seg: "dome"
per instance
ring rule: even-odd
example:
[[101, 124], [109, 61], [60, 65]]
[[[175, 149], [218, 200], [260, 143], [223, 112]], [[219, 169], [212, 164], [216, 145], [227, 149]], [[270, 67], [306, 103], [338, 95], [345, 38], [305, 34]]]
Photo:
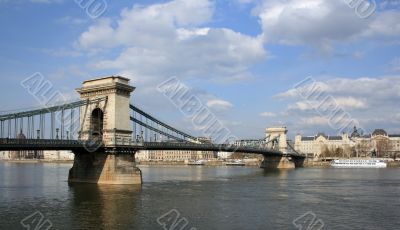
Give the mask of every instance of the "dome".
[[17, 139], [26, 139], [26, 136], [22, 133], [22, 129], [18, 135], [17, 134]]
[[351, 136], [353, 138], [359, 137], [362, 135], [360, 135], [356, 126], [355, 125], [352, 133]]
[[374, 136], [378, 136], [379, 135], [383, 136], [387, 136], [387, 132], [385, 130], [381, 129], [377, 129], [371, 134]]

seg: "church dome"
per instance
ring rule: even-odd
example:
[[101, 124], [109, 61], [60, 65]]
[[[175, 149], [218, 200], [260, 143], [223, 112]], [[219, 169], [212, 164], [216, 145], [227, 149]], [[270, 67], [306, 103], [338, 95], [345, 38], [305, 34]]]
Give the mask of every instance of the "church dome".
[[21, 132], [17, 135], [17, 139], [26, 139], [26, 136], [22, 133], [22, 129]]
[[385, 130], [381, 129], [376, 129], [372, 134], [372, 136], [380, 136], [378, 135], [383, 136], [387, 136], [387, 132]]
[[358, 131], [357, 127], [355, 125], [352, 133], [351, 136], [351, 138], [356, 138], [361, 136], [359, 132]]

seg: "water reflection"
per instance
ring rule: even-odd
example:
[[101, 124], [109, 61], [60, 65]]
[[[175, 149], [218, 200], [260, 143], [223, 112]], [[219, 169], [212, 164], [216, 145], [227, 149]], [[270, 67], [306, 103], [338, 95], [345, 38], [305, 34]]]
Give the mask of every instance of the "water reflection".
[[259, 170], [263, 170], [263, 175], [266, 176], [278, 176], [278, 177], [283, 179], [287, 178], [289, 172], [295, 169], [279, 170], [281, 169], [261, 169]]
[[252, 172], [258, 174], [261, 172], [259, 168], [253, 167], [236, 167], [224, 166], [220, 167], [198, 166], [149, 166], [141, 165], [140, 168], [142, 170], [144, 183], [151, 182], [163, 182], [170, 181], [174, 182], [183, 181], [189, 181], [193, 182], [198, 181], [206, 181], [213, 180], [224, 181], [228, 180], [233, 177], [248, 176], [249, 172]]
[[138, 208], [138, 199], [140, 202], [141, 186], [126, 185], [122, 186], [116, 185], [74, 184], [70, 184], [71, 207], [70, 208], [72, 220], [70, 220], [74, 228], [89, 229], [96, 229], [101, 228], [110, 229], [116, 226], [135, 226], [136, 216]]

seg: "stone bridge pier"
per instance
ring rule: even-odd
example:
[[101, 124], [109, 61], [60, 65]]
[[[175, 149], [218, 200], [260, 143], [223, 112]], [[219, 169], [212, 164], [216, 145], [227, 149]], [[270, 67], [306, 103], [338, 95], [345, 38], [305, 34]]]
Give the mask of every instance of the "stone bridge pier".
[[262, 162], [260, 167], [266, 169], [291, 169], [295, 168], [295, 164], [292, 158], [288, 156], [265, 156], [264, 154], [264, 159]]
[[[82, 100], [88, 100], [107, 97], [107, 100], [81, 108], [80, 117], [80, 122], [81, 126], [80, 135], [80, 140], [96, 140], [89, 146], [84, 146], [87, 151], [75, 152], [75, 158], [73, 166], [70, 170], [68, 181], [72, 183], [76, 182], [83, 183], [112, 184], [142, 184], [142, 175], [140, 169], [137, 168], [135, 162], [135, 152], [122, 149], [118, 147], [118, 143], [128, 143], [132, 138], [132, 131], [130, 117], [130, 94], [134, 91], [134, 87], [129, 85], [129, 79], [117, 76], [112, 76], [103, 78], [85, 81], [82, 88], [76, 89]], [[95, 143], [102, 143], [102, 146]]]
[[303, 167], [304, 162], [305, 158], [300, 158], [289, 156], [265, 156], [264, 154], [264, 159], [261, 164], [260, 168], [271, 169], [292, 169], [300, 167]]
[[303, 167], [304, 158], [296, 158], [285, 154], [288, 154], [287, 133], [288, 131], [286, 127], [274, 127], [266, 129], [266, 135], [267, 141], [277, 139], [277, 146], [272, 146], [272, 142], [270, 148], [274, 148], [280, 151], [285, 155], [281, 156], [264, 155], [264, 159], [261, 164], [261, 168], [272, 169], [292, 169], [298, 167]]

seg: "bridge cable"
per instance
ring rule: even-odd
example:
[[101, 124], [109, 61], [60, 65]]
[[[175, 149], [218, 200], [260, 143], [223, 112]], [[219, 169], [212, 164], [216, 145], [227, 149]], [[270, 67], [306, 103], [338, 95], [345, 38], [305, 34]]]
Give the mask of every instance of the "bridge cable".
[[152, 130], [162, 135], [167, 136], [167, 137], [175, 140], [187, 142], [186, 140], [176, 137], [163, 131], [157, 129], [148, 125], [141, 121], [135, 118], [131, 117], [131, 120], [134, 122], [138, 123], [139, 125], [151, 130]]
[[194, 140], [197, 140], [197, 138], [190, 135], [186, 133], [176, 129], [169, 125], [163, 122], [162, 122], [154, 117], [147, 113], [135, 106], [131, 105], [130, 104], [130, 108], [143, 116], [164, 127], [165, 128], [169, 130], [167, 131], [174, 132], [183, 136], [186, 138]]

